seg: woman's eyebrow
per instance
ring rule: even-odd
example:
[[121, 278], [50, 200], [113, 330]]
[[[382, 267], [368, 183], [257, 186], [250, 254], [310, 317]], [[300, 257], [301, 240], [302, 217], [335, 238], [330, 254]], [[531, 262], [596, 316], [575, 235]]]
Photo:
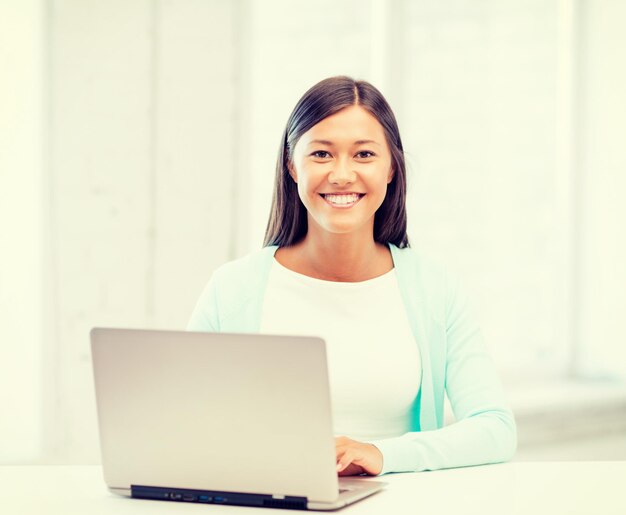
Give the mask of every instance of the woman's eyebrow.
[[[333, 143], [328, 140], [316, 139], [309, 142], [308, 146], [315, 144], [320, 144], [329, 146], [333, 146]], [[380, 144], [373, 140], [369, 140], [363, 139], [365, 140], [358, 140], [354, 142], [355, 145], [368, 144], [374, 144], [380, 146]]]
[[308, 143], [308, 146], [315, 144], [321, 144], [329, 146], [332, 146], [333, 144], [331, 141], [327, 140], [315, 139], [317, 140], [313, 140]]

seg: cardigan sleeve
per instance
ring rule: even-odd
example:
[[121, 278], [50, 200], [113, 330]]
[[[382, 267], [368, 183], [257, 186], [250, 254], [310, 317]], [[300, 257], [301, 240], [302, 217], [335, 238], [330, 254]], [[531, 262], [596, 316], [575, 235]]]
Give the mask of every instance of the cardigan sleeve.
[[399, 437], [369, 442], [378, 447], [383, 455], [383, 469], [381, 473], [432, 470], [502, 462], [511, 459], [517, 446], [516, 426], [512, 412], [508, 407], [494, 364], [485, 347], [480, 329], [469, 307], [467, 296], [459, 287], [459, 281], [454, 279], [447, 288], [445, 313], [446, 351], [445, 389], [455, 416], [456, 422], [445, 427], [429, 431], [407, 433]]

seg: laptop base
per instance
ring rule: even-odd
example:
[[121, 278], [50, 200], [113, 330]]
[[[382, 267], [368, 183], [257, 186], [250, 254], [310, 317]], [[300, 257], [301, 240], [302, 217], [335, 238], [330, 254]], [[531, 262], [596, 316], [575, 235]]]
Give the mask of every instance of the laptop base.
[[135, 485], [131, 485], [131, 497], [143, 499], [210, 504], [220, 504], [302, 510], [307, 510], [307, 498], [303, 497], [289, 496], [282, 498], [276, 498], [271, 495], [263, 494], [249, 494], [203, 490], [158, 487]]

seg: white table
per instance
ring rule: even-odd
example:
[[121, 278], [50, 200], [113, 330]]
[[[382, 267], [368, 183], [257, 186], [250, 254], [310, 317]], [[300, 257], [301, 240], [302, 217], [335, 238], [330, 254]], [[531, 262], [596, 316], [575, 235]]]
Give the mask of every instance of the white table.
[[[388, 475], [383, 477], [389, 484], [385, 490], [337, 512], [346, 515], [392, 515], [415, 514], [434, 515], [489, 514], [506, 515], [511, 514], [626, 515], [626, 461], [613, 462], [513, 462], [505, 464], [430, 472]], [[103, 483], [100, 467], [88, 466], [0, 466], [0, 515], [62, 514], [67, 515], [140, 515], [215, 514], [248, 515], [256, 513], [263, 515], [297, 513], [289, 510], [208, 505], [131, 499], [110, 494]]]

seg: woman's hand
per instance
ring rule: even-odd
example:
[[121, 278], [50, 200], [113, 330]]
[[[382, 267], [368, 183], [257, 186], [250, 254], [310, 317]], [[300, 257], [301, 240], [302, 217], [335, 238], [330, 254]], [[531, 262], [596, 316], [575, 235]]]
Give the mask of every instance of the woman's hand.
[[336, 445], [337, 471], [339, 476], [346, 476], [366, 474], [371, 475], [378, 475], [382, 470], [383, 462], [383, 458], [382, 454], [378, 448], [372, 444], [363, 443], [343, 437], [335, 437]]

